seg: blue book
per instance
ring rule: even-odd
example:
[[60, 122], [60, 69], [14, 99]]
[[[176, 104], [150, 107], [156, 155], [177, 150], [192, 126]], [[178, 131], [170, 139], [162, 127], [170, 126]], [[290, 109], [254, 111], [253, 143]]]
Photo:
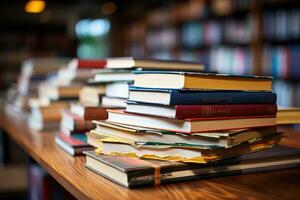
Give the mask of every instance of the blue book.
[[235, 91], [215, 91], [195, 90], [191, 90], [183, 89], [179, 90], [175, 89], [166, 89], [146, 88], [142, 88], [131, 86], [129, 88], [129, 100], [137, 102], [157, 104], [164, 105], [203, 105], [226, 104], [276, 104], [276, 94], [272, 92], [257, 92]]

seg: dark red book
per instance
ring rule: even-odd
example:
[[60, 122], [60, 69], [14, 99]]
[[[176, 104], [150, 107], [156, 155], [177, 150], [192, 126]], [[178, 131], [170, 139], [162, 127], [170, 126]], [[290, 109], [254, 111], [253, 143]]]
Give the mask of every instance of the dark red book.
[[104, 59], [77, 59], [77, 69], [98, 69], [105, 68], [106, 64], [106, 60]]
[[164, 106], [148, 104], [144, 104], [132, 102], [127, 102], [126, 112], [149, 115], [180, 119], [200, 118], [219, 117], [224, 117], [247, 116], [270, 115], [275, 115], [277, 111], [277, 104], [254, 105], [256, 104], [242, 105], [184, 105], [168, 106]]

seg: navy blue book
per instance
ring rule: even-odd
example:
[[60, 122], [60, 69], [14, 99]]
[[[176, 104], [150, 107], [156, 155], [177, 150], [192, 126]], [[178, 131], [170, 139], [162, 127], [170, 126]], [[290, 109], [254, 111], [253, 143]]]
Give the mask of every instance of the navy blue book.
[[137, 102], [146, 103], [165, 105], [204, 105], [227, 104], [276, 104], [276, 94], [272, 92], [257, 92], [235, 91], [228, 91], [192, 90], [180, 89], [182, 90], [172, 89], [167, 89], [145, 88], [141, 88], [130, 86], [129, 89], [129, 100]]

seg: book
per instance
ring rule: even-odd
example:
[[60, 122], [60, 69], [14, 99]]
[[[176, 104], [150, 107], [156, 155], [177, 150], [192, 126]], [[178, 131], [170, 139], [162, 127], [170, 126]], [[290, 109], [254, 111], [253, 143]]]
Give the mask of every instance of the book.
[[292, 107], [279, 107], [277, 114], [277, 123], [278, 125], [283, 124], [300, 124], [300, 108]]
[[106, 85], [106, 89], [105, 96], [112, 97], [124, 98], [128, 98], [128, 82], [114, 82]]
[[180, 162], [162, 161], [146, 159], [141, 159], [130, 157], [97, 154], [93, 151], [89, 151], [85, 152], [86, 156], [86, 167], [103, 176], [123, 186], [131, 188], [150, 185], [156, 185], [182, 181], [189, 181], [199, 179], [221, 176], [226, 176], [238, 174], [242, 174], [263, 172], [284, 169], [295, 168], [300, 166], [300, 149], [279, 145], [276, 147], [243, 155], [233, 158], [206, 164], [184, 163]]
[[166, 60], [151, 59], [147, 59], [128, 57], [122, 57], [118, 58], [108, 58], [106, 67], [108, 68], [115, 69], [121, 69], [119, 68], [127, 69], [134, 68], [153, 69], [174, 70], [180, 70], [199, 71], [203, 71], [205, 67], [202, 64], [193, 62], [178, 61]]
[[96, 69], [100, 69], [105, 68], [106, 64], [106, 60], [104, 59], [83, 59], [75, 58], [69, 63], [68, 67], [74, 69], [83, 69], [87, 70]]
[[129, 88], [129, 100], [132, 101], [148, 103], [167, 105], [208, 105], [212, 104], [216, 105], [221, 104], [221, 105], [226, 104], [276, 104], [276, 94], [271, 92], [256, 92], [234, 91], [212, 91], [190, 90], [178, 90], [147, 88], [138, 88], [131, 86]]
[[277, 104], [269, 105], [271, 104], [263, 105], [246, 104], [244, 105], [184, 105], [166, 106], [138, 103], [127, 101], [126, 112], [155, 116], [168, 117], [168, 118], [181, 119], [200, 118], [219, 117], [242, 116], [247, 116], [270, 115], [275, 115], [277, 111]]
[[56, 130], [59, 128], [60, 120], [62, 119], [61, 110], [67, 107], [59, 105], [55, 105], [50, 104], [49, 106], [46, 106], [32, 107], [31, 112], [28, 119], [28, 124], [31, 129], [38, 131], [45, 131]]
[[93, 79], [88, 82], [95, 83], [108, 83], [117, 81], [133, 81], [134, 79], [134, 75], [130, 72], [133, 72], [130, 70], [97, 70], [96, 72], [95, 70], [95, 75]]
[[48, 84], [50, 83], [43, 83], [45, 84], [41, 84], [39, 88], [39, 96], [43, 98], [47, 98], [50, 100], [56, 100], [54, 101], [61, 100], [74, 100], [79, 99], [79, 93], [83, 86], [79, 85], [60, 86], [53, 86]]
[[97, 128], [87, 133], [87, 137], [88, 143], [95, 147], [99, 147], [98, 142], [102, 139], [108, 137], [119, 139], [121, 141], [125, 141], [131, 144], [136, 145], [155, 145], [173, 146], [171, 147], [180, 146], [200, 146], [203, 148], [226, 148], [243, 143], [241, 142], [254, 141], [260, 139], [263, 137], [276, 133], [277, 131], [275, 126], [271, 127], [260, 128], [252, 129], [244, 129], [221, 131], [215, 132], [195, 133], [190, 135], [186, 134], [179, 133], [167, 131], [146, 129], [141, 127], [125, 126], [120, 125], [122, 124], [116, 124], [103, 121], [96, 121]]
[[154, 117], [150, 116], [133, 114], [129, 113], [125, 113], [124, 110], [108, 110], [108, 121], [135, 126], [139, 126], [148, 128], [166, 130], [176, 132], [191, 133], [200, 132], [204, 132], [224, 130], [259, 127], [270, 126], [276, 126], [276, 115], [258, 116], [249, 116], [245, 118], [235, 117], [204, 118], [197, 118], [181, 120], [179, 119], [172, 119], [160, 117]]
[[251, 142], [245, 142], [235, 146], [228, 148], [208, 148], [198, 147], [190, 146], [192, 147], [182, 146], [184, 147], [176, 146], [175, 147], [171, 146], [149, 145], [133, 145], [124, 141], [117, 140], [112, 138], [105, 138], [101, 139], [99, 145], [100, 147], [96, 149], [97, 153], [101, 153], [105, 155], [120, 155], [124, 156], [146, 158], [150, 159], [179, 161], [183, 162], [204, 163], [220, 160], [244, 154], [273, 147], [274, 145], [278, 144], [281, 139], [281, 133], [275, 133], [275, 134], [267, 136], [257, 141]]
[[113, 97], [103, 96], [101, 100], [101, 106], [111, 108], [125, 108], [126, 106], [126, 100], [128, 99], [123, 98]]
[[70, 107], [70, 111], [76, 115], [80, 116], [83, 120], [89, 120], [87, 121], [96, 120], [103, 120], [107, 119], [108, 115], [107, 108], [100, 106], [84, 106], [80, 104], [76, 103], [72, 103]]
[[133, 72], [134, 74], [134, 86], [139, 87], [157, 88], [180, 89], [192, 89], [215, 90], [231, 90], [254, 91], [271, 91], [272, 78], [265, 76], [241, 76], [225, 74], [204, 73], [198, 72], [169, 71], [139, 71], [137, 70]]
[[83, 152], [84, 151], [93, 150], [94, 148], [88, 144], [86, 142], [86, 135], [82, 134], [68, 136], [62, 133], [61, 133], [55, 136], [55, 143], [65, 151], [71, 155], [73, 156], [77, 155], [81, 155]]
[[64, 110], [63, 112], [62, 110], [62, 115], [61, 126], [63, 130], [67, 129], [68, 130], [78, 132], [88, 131], [95, 128], [96, 127], [94, 123], [92, 123], [92, 121], [85, 120], [79, 116], [73, 113], [72, 113], [68, 110]]
[[87, 106], [99, 106], [101, 102], [101, 98], [103, 94], [104, 95], [106, 90], [106, 86], [104, 85], [99, 85], [99, 84], [96, 86], [85, 86], [80, 90], [79, 95], [79, 100], [82, 105]]

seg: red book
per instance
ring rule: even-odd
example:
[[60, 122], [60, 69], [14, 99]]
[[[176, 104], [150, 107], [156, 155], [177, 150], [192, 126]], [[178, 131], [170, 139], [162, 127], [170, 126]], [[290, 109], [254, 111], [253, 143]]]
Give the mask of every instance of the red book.
[[101, 69], [106, 67], [106, 60], [104, 59], [77, 59], [77, 69]]
[[71, 155], [80, 155], [84, 152], [83, 151], [93, 150], [95, 148], [93, 147], [87, 143], [87, 139], [85, 134], [76, 135], [72, 136], [68, 136], [63, 133], [61, 133], [55, 136], [55, 140], [56, 144], [64, 150]]
[[220, 117], [250, 116], [269, 115], [275, 115], [277, 111], [277, 104], [254, 105], [256, 104], [242, 105], [185, 105], [167, 106], [163, 106], [157, 105], [136, 103], [132, 102], [127, 102], [126, 112], [141, 114], [172, 118], [181, 119], [201, 118]]

